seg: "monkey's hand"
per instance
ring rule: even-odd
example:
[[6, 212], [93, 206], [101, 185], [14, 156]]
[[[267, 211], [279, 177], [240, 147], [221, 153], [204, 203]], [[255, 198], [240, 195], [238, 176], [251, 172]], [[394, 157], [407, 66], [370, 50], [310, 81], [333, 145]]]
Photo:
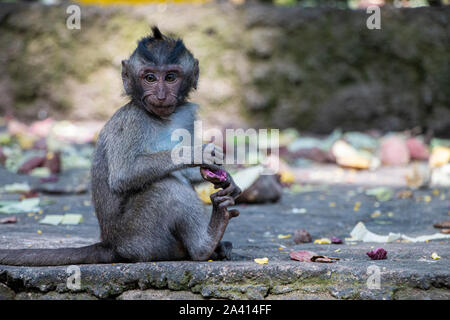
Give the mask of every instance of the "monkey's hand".
[[241, 194], [241, 190], [235, 183], [231, 176], [228, 172], [221, 168], [212, 168], [209, 166], [203, 166], [200, 168], [200, 172], [204, 180], [208, 181], [214, 184], [215, 189], [223, 188], [217, 194], [221, 196], [230, 196], [235, 199]]

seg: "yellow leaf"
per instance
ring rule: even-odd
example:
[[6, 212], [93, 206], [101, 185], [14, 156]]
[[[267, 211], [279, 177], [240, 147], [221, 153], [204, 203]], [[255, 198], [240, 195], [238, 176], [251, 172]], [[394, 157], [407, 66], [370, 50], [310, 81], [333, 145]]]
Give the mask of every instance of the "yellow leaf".
[[429, 164], [431, 168], [434, 168], [439, 167], [446, 164], [450, 162], [450, 148], [441, 146], [437, 146], [433, 148], [432, 153], [429, 160]]
[[314, 241], [314, 244], [331, 244], [331, 240], [327, 238], [320, 238], [322, 239], [318, 239]]
[[381, 212], [379, 211], [375, 211], [375, 212], [371, 214], [372, 219], [373, 218], [376, 218], [380, 216], [381, 216]]
[[288, 184], [294, 183], [295, 179], [295, 177], [293, 173], [289, 171], [283, 171], [279, 174], [281, 175], [280, 181], [283, 183]]
[[267, 259], [269, 258], [266, 257], [262, 258], [255, 258], [254, 261], [258, 264], [267, 264], [269, 260]]
[[441, 258], [436, 252], [433, 252], [431, 256], [433, 258], [431, 259], [438, 260]]
[[276, 237], [278, 237], [278, 239], [287, 239], [291, 237], [291, 234], [284, 235], [280, 234]]

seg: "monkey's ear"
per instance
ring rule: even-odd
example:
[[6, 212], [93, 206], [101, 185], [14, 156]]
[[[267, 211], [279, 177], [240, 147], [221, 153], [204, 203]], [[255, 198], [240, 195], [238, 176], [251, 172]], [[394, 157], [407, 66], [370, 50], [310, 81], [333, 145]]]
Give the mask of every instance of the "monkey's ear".
[[130, 94], [131, 92], [131, 81], [129, 73], [129, 69], [128, 64], [129, 66], [129, 61], [127, 60], [122, 60], [122, 77], [124, 89], [126, 94]]
[[194, 85], [192, 85], [194, 89], [197, 89], [198, 85], [199, 73], [199, 63], [197, 59], [195, 59], [194, 65], [193, 76], [194, 74], [193, 84]]

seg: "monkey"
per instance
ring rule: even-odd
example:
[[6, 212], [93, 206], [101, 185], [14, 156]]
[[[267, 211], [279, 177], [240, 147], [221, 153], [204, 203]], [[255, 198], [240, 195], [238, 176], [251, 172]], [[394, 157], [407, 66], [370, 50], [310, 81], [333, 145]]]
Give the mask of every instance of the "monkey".
[[[128, 263], [168, 260], [186, 260], [203, 261], [211, 259], [231, 259], [232, 242], [221, 241], [230, 219], [239, 216], [238, 209], [227, 209], [234, 204], [241, 191], [221, 165], [223, 154], [222, 148], [211, 143], [182, 149], [192, 160], [180, 163], [172, 161], [171, 155], [175, 142], [171, 140], [172, 132], [180, 127], [192, 133], [198, 105], [188, 102], [189, 93], [197, 88], [199, 73], [199, 62], [185, 46], [183, 41], [162, 34], [158, 27], [154, 26], [151, 34], [139, 40], [136, 48], [127, 60], [122, 60], [122, 77], [125, 95], [129, 97], [129, 102], [116, 111], [99, 133], [93, 156], [91, 171], [92, 200], [100, 230], [100, 242], [85, 247], [48, 249], [0, 249], [0, 265], [46, 266], [76, 264]], [[211, 195], [212, 212], [209, 218], [204, 207], [193, 187], [194, 182], [207, 180], [220, 190]], [[206, 173], [223, 170], [227, 177], [222, 181]], [[199, 161], [194, 161], [195, 150], [201, 150], [203, 155]]]

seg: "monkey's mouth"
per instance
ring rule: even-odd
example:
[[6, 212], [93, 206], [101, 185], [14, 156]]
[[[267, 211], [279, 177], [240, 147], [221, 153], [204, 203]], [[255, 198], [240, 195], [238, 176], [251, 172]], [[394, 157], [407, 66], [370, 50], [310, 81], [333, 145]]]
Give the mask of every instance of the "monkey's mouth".
[[147, 96], [143, 98], [143, 103], [146, 109], [150, 112], [160, 117], [167, 117], [171, 115], [173, 113], [175, 109], [175, 105], [171, 103], [167, 103], [166, 101], [162, 102], [162, 103], [158, 101], [153, 101], [156, 99], [152, 99], [151, 96]]

